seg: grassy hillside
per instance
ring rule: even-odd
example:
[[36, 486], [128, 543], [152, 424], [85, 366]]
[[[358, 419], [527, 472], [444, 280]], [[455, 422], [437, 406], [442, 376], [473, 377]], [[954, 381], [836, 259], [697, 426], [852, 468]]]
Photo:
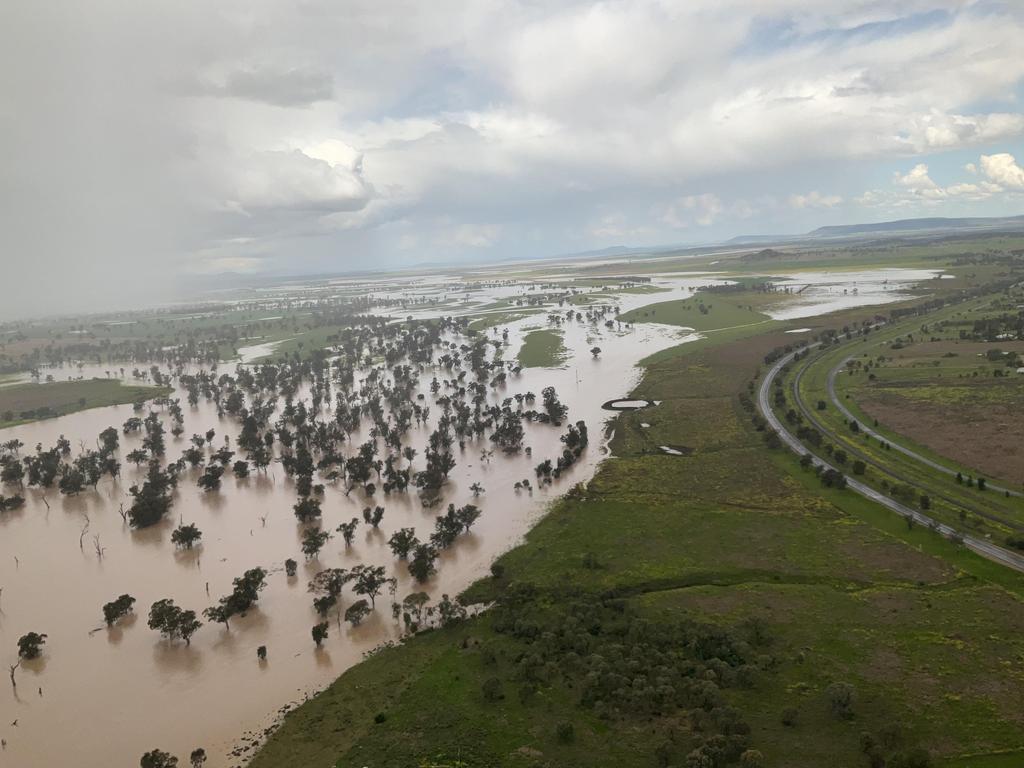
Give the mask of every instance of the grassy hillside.
[[[252, 765], [256, 768], [299, 766], [726, 766], [862, 768], [875, 753], [890, 766], [1010, 766], [1024, 747], [1024, 640], [1023, 577], [988, 563], [925, 530], [909, 530], [885, 511], [847, 492], [826, 491], [787, 454], [767, 449], [739, 401], [769, 350], [790, 340], [779, 332], [685, 346], [652, 361], [635, 395], [663, 401], [659, 406], [619, 416], [613, 453], [587, 488], [573, 490], [495, 568], [496, 577], [474, 584], [466, 599], [497, 602], [489, 612], [386, 650], [345, 674], [324, 693], [292, 713]], [[681, 457], [660, 453], [665, 444], [687, 448]]]

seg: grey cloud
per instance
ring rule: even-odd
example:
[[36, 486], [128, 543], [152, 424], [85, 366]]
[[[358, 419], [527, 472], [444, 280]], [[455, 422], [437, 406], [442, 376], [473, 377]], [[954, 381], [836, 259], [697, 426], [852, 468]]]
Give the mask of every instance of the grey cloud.
[[330, 100], [334, 94], [334, 78], [330, 72], [302, 69], [281, 69], [255, 68], [233, 70], [226, 75], [221, 83], [211, 83], [207, 85], [207, 92], [217, 95], [254, 101], [281, 107], [303, 107], [317, 102]]

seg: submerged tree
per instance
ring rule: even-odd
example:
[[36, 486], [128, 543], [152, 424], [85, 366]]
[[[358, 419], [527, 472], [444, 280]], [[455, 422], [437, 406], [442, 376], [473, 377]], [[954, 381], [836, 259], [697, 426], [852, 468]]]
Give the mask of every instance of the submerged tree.
[[178, 758], [158, 749], [154, 749], [144, 754], [140, 760], [140, 768], [176, 768], [178, 764]]
[[412, 557], [408, 564], [408, 568], [409, 572], [417, 582], [422, 583], [426, 582], [435, 571], [435, 561], [437, 557], [437, 550], [429, 544], [419, 544], [413, 550]]
[[319, 648], [324, 640], [328, 638], [328, 626], [327, 622], [321, 622], [315, 625], [314, 625], [311, 631], [312, 638], [318, 648]]
[[367, 615], [371, 612], [371, 608], [367, 601], [362, 599], [355, 602], [346, 609], [345, 614], [345, 620], [354, 626], [358, 626]]
[[18, 656], [22, 659], [29, 660], [37, 658], [41, 655], [42, 647], [46, 643], [47, 635], [35, 632], [28, 632], [17, 641], [18, 651]]
[[385, 577], [385, 568], [381, 566], [371, 566], [359, 564], [350, 572], [349, 577], [353, 582], [353, 591], [357, 594], [369, 597], [372, 605], [375, 609], [375, 599], [392, 580]]
[[197, 619], [194, 611], [181, 609], [170, 599], [162, 599], [152, 604], [148, 619], [148, 627], [158, 631], [169, 640], [180, 638], [185, 640], [186, 645], [190, 645], [190, 637], [203, 625]]
[[332, 537], [329, 532], [316, 529], [309, 529], [303, 535], [301, 546], [302, 551], [308, 560], [315, 558], [326, 543]]
[[195, 524], [188, 524], [186, 525], [180, 525], [171, 533], [171, 540], [177, 548], [188, 549], [192, 549], [195, 545], [202, 537], [202, 533]]
[[392, 534], [388, 541], [389, 546], [394, 555], [400, 559], [406, 559], [411, 551], [419, 544], [414, 528], [402, 528]]
[[128, 594], [123, 594], [115, 600], [107, 603], [103, 607], [103, 612], [104, 620], [107, 626], [112, 626], [118, 620], [132, 611], [136, 599]]
[[302, 523], [308, 523], [320, 517], [322, 513], [320, 500], [312, 497], [303, 497], [293, 507], [296, 518]]
[[151, 462], [146, 479], [141, 487], [134, 485], [129, 489], [134, 501], [128, 512], [128, 518], [133, 528], [144, 528], [159, 522], [171, 507], [170, 491], [176, 480], [168, 473], [163, 471], [156, 462]]
[[351, 546], [358, 523], [359, 522], [357, 518], [352, 518], [349, 522], [340, 524], [337, 528], [338, 532], [342, 533], [346, 546]]

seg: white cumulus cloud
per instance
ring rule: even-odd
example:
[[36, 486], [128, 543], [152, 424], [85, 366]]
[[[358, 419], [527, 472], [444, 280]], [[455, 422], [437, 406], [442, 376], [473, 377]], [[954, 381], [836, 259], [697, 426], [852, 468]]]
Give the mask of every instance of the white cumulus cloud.
[[980, 165], [983, 172], [990, 181], [1003, 187], [1016, 190], [1024, 189], [1024, 169], [1016, 161], [1015, 157], [1007, 152], [993, 155], [982, 155], [980, 159]]

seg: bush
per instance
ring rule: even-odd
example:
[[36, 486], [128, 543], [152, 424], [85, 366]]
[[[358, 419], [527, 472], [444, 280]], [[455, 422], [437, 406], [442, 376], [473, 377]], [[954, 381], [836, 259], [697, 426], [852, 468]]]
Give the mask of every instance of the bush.
[[482, 694], [485, 701], [494, 702], [504, 698], [501, 681], [495, 677], [491, 677], [484, 682], [482, 686]]
[[562, 721], [557, 724], [556, 729], [556, 736], [559, 742], [564, 743], [571, 743], [574, 739], [574, 728], [571, 722]]
[[786, 707], [781, 714], [781, 722], [784, 726], [791, 727], [795, 727], [798, 723], [799, 716], [797, 708], [791, 707]]
[[853, 710], [855, 694], [855, 690], [853, 686], [847, 683], [841, 682], [837, 682], [829, 685], [826, 689], [825, 693], [831, 710], [834, 715], [841, 719], [849, 719], [853, 717]]
[[930, 768], [932, 764], [930, 755], [926, 750], [919, 748], [916, 748], [895, 754], [889, 764], [890, 768]]

